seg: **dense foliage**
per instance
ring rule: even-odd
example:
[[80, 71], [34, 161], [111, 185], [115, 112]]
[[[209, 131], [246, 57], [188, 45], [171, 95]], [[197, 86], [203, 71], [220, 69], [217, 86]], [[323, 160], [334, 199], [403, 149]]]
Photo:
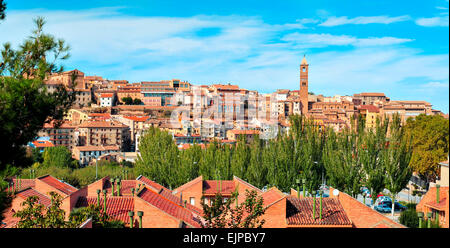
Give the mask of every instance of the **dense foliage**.
[[179, 150], [170, 134], [155, 128], [151, 128], [143, 135], [140, 145], [140, 155], [136, 163], [136, 172], [146, 176], [170, 188], [175, 188], [201, 175], [206, 179], [214, 179], [231, 180], [233, 176], [239, 177], [260, 188], [274, 186], [287, 193], [292, 188], [296, 188], [296, 179], [305, 179], [306, 192], [311, 192], [318, 189], [323, 180], [328, 180], [328, 184], [351, 195], [360, 194], [360, 186], [366, 186], [371, 191], [374, 201], [377, 194], [387, 187], [393, 193], [393, 197], [405, 186], [411, 175], [411, 171], [408, 165], [411, 152], [409, 140], [399, 123], [399, 116], [394, 116], [393, 120], [378, 120], [375, 130], [364, 129], [363, 120], [353, 119], [355, 125], [341, 132], [336, 132], [331, 129], [322, 129], [311, 121], [299, 116], [291, 116], [291, 126], [289, 134], [279, 135], [273, 140], [263, 140], [256, 136], [250, 143], [243, 139], [238, 140], [236, 145], [231, 145], [214, 142], [207, 145], [206, 149], [201, 149], [198, 145], [186, 150]]
[[63, 67], [56, 63], [69, 57], [68, 52], [69, 48], [62, 39], [56, 39], [52, 36], [43, 32], [44, 21], [42, 17], [35, 19], [36, 28], [30, 37], [25, 40], [17, 50], [13, 50], [10, 43], [5, 43], [1, 52], [2, 60], [0, 64], [0, 124], [0, 134], [2, 155], [0, 159], [0, 170], [4, 169], [8, 163], [19, 168], [27, 165], [24, 146], [35, 138], [38, 132], [46, 122], [53, 122], [58, 126], [66, 112], [74, 102], [76, 93], [61, 86], [54, 92], [47, 92], [43, 80], [51, 73], [63, 71]]
[[418, 228], [419, 226], [419, 219], [417, 213], [415, 209], [408, 209], [402, 212], [401, 212], [399, 220], [401, 224], [406, 226], [410, 228]]
[[410, 164], [411, 168], [427, 179], [430, 180], [434, 179], [439, 173], [438, 163], [446, 160], [449, 152], [449, 120], [442, 117], [443, 116], [435, 115], [431, 116], [422, 114], [413, 119], [412, 118], [407, 120], [406, 131], [410, 133], [412, 137], [413, 152]]
[[260, 218], [266, 213], [263, 205], [263, 201], [262, 197], [258, 196], [256, 191], [252, 191], [246, 190], [245, 195], [245, 201], [239, 204], [237, 202], [237, 192], [234, 192], [230, 198], [225, 201], [221, 194], [216, 194], [210, 205], [206, 204], [202, 196], [201, 203], [203, 210], [205, 222], [202, 226], [204, 228], [260, 228], [265, 224], [265, 220]]
[[[9, 175], [19, 175], [23, 178], [30, 178], [31, 176], [30, 170], [34, 170], [34, 176], [38, 177], [46, 175], [51, 175], [68, 183], [78, 188], [81, 188], [90, 184], [103, 177], [108, 176], [112, 178], [133, 179], [139, 175], [135, 173], [134, 165], [128, 163], [130, 162], [123, 162], [121, 163], [105, 161], [99, 161], [97, 166], [89, 166], [82, 168], [58, 167], [60, 166], [53, 167], [51, 166], [47, 167], [43, 166], [35, 167], [30, 167], [22, 169], [21, 172], [11, 173]], [[96, 170], [97, 172], [97, 180], [96, 177]]]
[[115, 228], [124, 227], [124, 222], [112, 220], [106, 213], [102, 212], [100, 205], [90, 205], [86, 207], [77, 209], [71, 212], [68, 222], [65, 219], [65, 211], [61, 209], [62, 197], [54, 192], [50, 192], [51, 201], [51, 205], [47, 207], [39, 202], [39, 198], [36, 196], [30, 196], [22, 203], [23, 209], [15, 213], [14, 217], [21, 218], [17, 224], [16, 228], [76, 228], [90, 218], [92, 219], [93, 227], [113, 227]]
[[142, 103], [141, 99], [137, 98], [134, 99], [130, 97], [123, 97], [121, 100], [123, 101], [125, 105], [141, 105]]
[[0, 20], [6, 19], [5, 18], [6, 2], [3, 1], [3, 0], [0, 0]]

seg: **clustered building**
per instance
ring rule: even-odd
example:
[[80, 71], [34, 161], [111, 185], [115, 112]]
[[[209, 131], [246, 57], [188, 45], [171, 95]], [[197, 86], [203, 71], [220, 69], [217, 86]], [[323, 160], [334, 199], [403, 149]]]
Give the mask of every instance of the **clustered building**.
[[374, 128], [377, 117], [390, 116], [399, 113], [404, 123], [408, 117], [414, 117], [420, 114], [448, 116], [437, 110], [432, 109], [432, 105], [424, 101], [410, 101], [392, 100], [383, 93], [365, 92], [348, 96], [331, 96], [316, 95], [308, 91], [309, 83], [308, 73], [309, 65], [305, 57], [300, 62], [299, 75], [299, 90], [280, 89], [270, 94], [262, 94], [258, 92], [241, 88], [237, 85], [227, 84], [195, 85], [178, 79], [132, 83], [125, 80], [110, 80], [97, 76], [88, 76], [79, 70], [75, 70], [49, 75], [45, 82], [48, 91], [53, 92], [59, 87], [65, 87], [78, 93], [72, 108], [68, 112], [62, 125], [56, 126], [52, 123], [44, 125], [37, 140], [45, 140], [56, 146], [65, 146], [72, 151], [73, 157], [79, 159], [80, 164], [84, 166], [94, 162], [101, 156], [107, 155], [116, 159], [136, 158], [139, 151], [139, 141], [145, 131], [151, 127], [156, 127], [171, 133], [180, 149], [186, 149], [191, 143], [206, 144], [212, 140], [217, 140], [227, 143], [233, 143], [243, 135], [250, 141], [255, 135], [265, 136], [269, 133], [289, 132], [289, 115], [303, 115], [311, 119], [319, 126], [331, 127], [337, 131], [350, 126], [354, 115], [364, 116], [366, 128]]
[[[330, 228], [403, 228], [406, 227], [381, 214], [343, 192], [330, 188], [331, 196], [322, 198], [318, 197], [304, 196], [292, 188], [290, 193], [283, 193], [275, 187], [264, 190], [259, 189], [236, 176], [231, 180], [204, 180], [201, 176], [175, 189], [171, 190], [143, 176], [139, 176], [135, 179], [104, 177], [80, 189], [76, 188], [65, 182], [49, 175], [40, 177], [32, 179], [23, 179], [11, 178], [9, 191], [13, 193], [13, 200], [11, 205], [4, 213], [3, 227], [9, 228], [15, 227], [20, 219], [12, 215], [23, 209], [22, 203], [30, 196], [36, 196], [41, 204], [48, 208], [52, 204], [49, 193], [54, 192], [62, 197], [61, 210], [63, 208], [67, 221], [71, 212], [75, 209], [88, 206], [93, 204], [101, 206], [101, 211], [106, 213], [114, 220], [122, 221], [127, 227], [158, 228], [200, 228], [205, 222], [201, 200], [205, 204], [210, 205], [213, 197], [219, 193], [226, 199], [231, 199], [233, 191], [239, 193], [235, 199], [239, 205], [246, 200], [246, 191], [256, 191], [257, 195], [263, 199], [263, 206], [266, 213], [260, 218], [265, 220], [264, 228], [309, 228], [313, 227]], [[443, 206], [448, 208], [448, 188], [444, 193]], [[79, 227], [84, 228], [92, 227], [93, 221], [89, 219]], [[448, 209], [447, 217], [442, 219], [442, 223], [448, 227]]]

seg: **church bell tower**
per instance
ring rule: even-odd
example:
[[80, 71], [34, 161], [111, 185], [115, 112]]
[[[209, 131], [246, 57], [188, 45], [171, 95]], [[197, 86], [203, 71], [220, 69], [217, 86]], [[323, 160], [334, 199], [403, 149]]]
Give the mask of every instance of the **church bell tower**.
[[301, 106], [301, 111], [302, 115], [306, 115], [308, 112], [308, 68], [309, 66], [306, 60], [305, 56], [304, 56], [301, 62], [300, 67], [300, 91], [299, 91]]

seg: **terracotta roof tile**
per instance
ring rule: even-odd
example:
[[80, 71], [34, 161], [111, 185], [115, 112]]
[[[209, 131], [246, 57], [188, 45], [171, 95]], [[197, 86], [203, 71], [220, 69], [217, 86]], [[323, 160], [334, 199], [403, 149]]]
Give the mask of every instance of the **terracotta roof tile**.
[[275, 187], [272, 187], [272, 188], [265, 192], [260, 195], [263, 199], [263, 203], [265, 207], [272, 204], [277, 201], [285, 197], [285, 195]]
[[92, 121], [87, 121], [83, 123], [83, 124], [78, 127], [82, 128], [127, 128], [128, 126], [123, 124], [119, 122], [114, 121], [96, 120], [90, 120]]
[[173, 202], [159, 194], [148, 188], [145, 188], [139, 193], [138, 197], [142, 199], [148, 203], [158, 208], [168, 214], [180, 220], [181, 220], [194, 227], [201, 227], [201, 220], [199, 216], [195, 215], [190, 211], [179, 205]]
[[138, 122], [143, 122], [150, 118], [150, 116], [124, 116], [124, 118]]
[[346, 214], [343, 208], [340, 203], [337, 199], [329, 198], [322, 198], [323, 202], [322, 219], [319, 218], [320, 206], [320, 199], [316, 197], [316, 203], [315, 207], [316, 211], [315, 220], [313, 217], [313, 204], [314, 198], [310, 197], [304, 198], [299, 198], [288, 196], [286, 204], [286, 220], [288, 225], [304, 225], [311, 226], [309, 225], [319, 226], [323, 225], [330, 226], [351, 226], [352, 223]]
[[159, 190], [164, 189], [171, 192], [170, 190], [159, 184], [153, 181], [148, 178], [141, 175], [135, 180], [142, 182], [148, 186], [152, 188], [156, 191], [161, 191]]
[[[31, 187], [35, 187], [35, 179], [20, 179], [20, 185], [17, 179], [18, 178], [14, 178], [10, 181], [13, 183], [13, 187], [15, 187], [17, 191], [18, 191]], [[20, 186], [20, 188], [18, 187]]]
[[37, 148], [54, 147], [54, 144], [49, 141], [45, 140], [35, 140], [37, 141], [33, 141], [32, 144]]
[[235, 190], [235, 185], [234, 181], [230, 180], [204, 180], [203, 183], [203, 194], [206, 195], [214, 195], [218, 193], [220, 193], [223, 195], [231, 195]]
[[38, 203], [42, 204], [47, 207], [51, 205], [51, 201], [50, 197], [48, 197], [32, 188], [27, 188], [29, 189], [26, 189], [17, 193], [16, 195], [19, 197], [20, 197], [25, 200], [29, 197], [32, 196], [36, 196], [39, 198], [39, 202]]
[[54, 188], [64, 193], [64, 194], [69, 195], [73, 193], [78, 190], [78, 189], [72, 186], [67, 183], [61, 181], [49, 175], [45, 176], [36, 179], [42, 181]]
[[[121, 197], [113, 196], [106, 196], [106, 213], [113, 219], [122, 221], [125, 223], [129, 223], [129, 219], [128, 212], [134, 210], [134, 200], [132, 197], [120, 196]], [[86, 197], [82, 196], [83, 197], [79, 197], [75, 206], [77, 208], [83, 207], [87, 207], [88, 205], [97, 204], [97, 196], [90, 196]], [[102, 213], [103, 211], [104, 198], [103, 195], [100, 198], [100, 204], [102, 207]]]
[[113, 96], [113, 94], [111, 93], [103, 93], [99, 96], [102, 98], [112, 98]]

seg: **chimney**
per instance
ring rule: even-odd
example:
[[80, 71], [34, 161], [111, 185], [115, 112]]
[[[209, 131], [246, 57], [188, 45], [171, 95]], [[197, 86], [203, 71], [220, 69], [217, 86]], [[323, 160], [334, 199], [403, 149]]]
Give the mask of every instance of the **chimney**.
[[423, 212], [419, 212], [417, 213], [419, 220], [419, 228], [423, 228], [423, 227], [422, 224], [423, 226], [423, 221], [424, 213]]
[[135, 189], [136, 188], [133, 188], [131, 189], [132, 195], [134, 198]]
[[187, 205], [187, 200], [184, 200], [184, 206], [186, 209]]
[[324, 191], [320, 190], [320, 216], [319, 214], [320, 218], [321, 220], [322, 218], [322, 214], [323, 200], [323, 192]]
[[316, 206], [316, 201], [315, 203], [316, 195], [316, 191], [312, 191], [313, 197], [313, 218], [315, 221]]
[[183, 202], [182, 191], [180, 194], [180, 203], [182, 203]]
[[105, 190], [103, 190], [104, 198], [104, 214], [106, 214], [106, 209], [107, 195], [107, 191]]
[[297, 198], [300, 198], [300, 179], [296, 179], [297, 189]]
[[436, 203], [439, 204], [440, 198], [440, 185], [438, 184], [436, 184]]
[[144, 211], [139, 211], [138, 210], [137, 215], [139, 218], [139, 228], [142, 228], [142, 223], [143, 225], [142, 221], [142, 217], [144, 213], [142, 212]]
[[97, 206], [100, 206], [100, 196], [101, 190], [99, 189], [96, 190], [97, 196]]
[[431, 228], [431, 224], [432, 212], [428, 212], [427, 215], [428, 228]]
[[119, 177], [117, 180], [117, 196], [120, 196], [121, 194], [120, 190], [121, 188], [121, 181]]
[[304, 177], [302, 180], [302, 185], [303, 185], [302, 189], [303, 193], [303, 197], [306, 197], [305, 193], [306, 193], [305, 187], [306, 181], [306, 180]]
[[115, 179], [111, 179], [111, 183], [112, 189], [111, 195], [114, 196], [114, 189]]
[[130, 228], [133, 228], [134, 220], [133, 215], [134, 217], [134, 212], [133, 211], [129, 211], [128, 214], [128, 215], [130, 218]]

